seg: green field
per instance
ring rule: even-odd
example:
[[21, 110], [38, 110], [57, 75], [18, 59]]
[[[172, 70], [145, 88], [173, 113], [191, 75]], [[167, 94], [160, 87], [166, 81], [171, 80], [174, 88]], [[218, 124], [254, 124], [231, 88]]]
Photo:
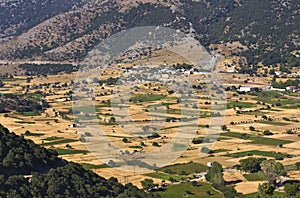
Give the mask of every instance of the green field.
[[72, 139], [60, 139], [60, 140], [48, 142], [40, 144], [42, 146], [51, 146], [59, 144], [65, 144], [79, 141], [80, 140]]
[[110, 166], [106, 164], [98, 165], [91, 164], [87, 163], [81, 163], [80, 165], [84, 166], [82, 167], [88, 170], [95, 169], [110, 168]]
[[35, 124], [35, 122], [27, 121], [15, 121], [15, 123], [22, 124]]
[[221, 133], [220, 135], [222, 136], [236, 138], [250, 140], [252, 140], [253, 141], [248, 143], [252, 144], [256, 144], [271, 145], [277, 146], [290, 143], [294, 142], [289, 140], [285, 140], [270, 138], [264, 137], [251, 134], [246, 134], [234, 132], [227, 132], [225, 133]]
[[290, 124], [288, 123], [282, 122], [268, 121], [264, 121], [266, 122], [261, 122], [262, 124], [266, 124], [280, 126], [285, 126]]
[[218, 153], [230, 151], [231, 150], [223, 149], [218, 149], [216, 150], [212, 150], [212, 153]]
[[267, 157], [272, 157], [276, 158], [279, 157], [286, 158], [291, 156], [292, 155], [281, 153], [272, 152], [264, 151], [253, 150], [249, 151], [233, 153], [224, 155], [222, 156], [232, 157], [236, 158], [249, 156], [254, 155], [262, 156]]
[[73, 111], [79, 112], [80, 114], [80, 112], [89, 113], [95, 113], [96, 111], [96, 109], [94, 105], [90, 105], [86, 106], [82, 106], [80, 107], [76, 106], [73, 108], [69, 108], [69, 112], [72, 113], [73, 113]]
[[37, 118], [39, 119], [34, 119], [34, 121], [54, 121], [58, 119], [48, 118]]
[[246, 108], [251, 108], [256, 106], [255, 104], [247, 102], [231, 102], [227, 103], [227, 108], [229, 109], [237, 107]]
[[300, 104], [296, 104], [298, 105], [286, 105], [281, 107], [281, 108], [288, 109], [296, 109], [300, 108]]
[[137, 95], [132, 97], [128, 100], [131, 102], [149, 102], [156, 101], [166, 98], [166, 96], [162, 95]]
[[[214, 189], [211, 184], [202, 182], [197, 185], [199, 186], [192, 186], [191, 183], [184, 183], [168, 186], [164, 191], [154, 192], [158, 194], [163, 198], [173, 198], [180, 197], [203, 198], [209, 197], [216, 198], [222, 198], [223, 196], [222, 194]], [[187, 194], [188, 191], [190, 191], [190, 194]], [[210, 193], [208, 194], [207, 192], [209, 191]]]
[[152, 172], [154, 173], [149, 173], [144, 175], [146, 176], [159, 179], [163, 180], [170, 181], [173, 179], [177, 181], [185, 180], [189, 178], [186, 176], [181, 176], [168, 174], [161, 172]]
[[186, 144], [173, 143], [173, 149], [175, 152], [178, 151], [183, 151], [188, 149], [188, 145]]
[[245, 174], [243, 175], [247, 180], [248, 181], [265, 181], [266, 179], [263, 173], [261, 172], [256, 172], [258, 173]]
[[53, 141], [62, 139], [64, 138], [60, 137], [52, 136], [53, 137], [49, 137], [41, 140], [48, 141]]
[[26, 116], [37, 116], [41, 115], [37, 112], [34, 111], [30, 112], [25, 112], [19, 113], [19, 115]]
[[28, 94], [23, 94], [19, 95], [19, 96], [27, 98], [33, 101], [34, 102], [39, 102], [41, 100], [42, 96], [42, 94], [38, 93], [26, 93]]
[[250, 142], [252, 144], [256, 144], [271, 145], [277, 146], [291, 143], [294, 141], [284, 140], [271, 138], [263, 137], [253, 137], [250, 139], [254, 141]]
[[44, 133], [30, 133], [28, 134], [24, 134], [25, 136], [32, 137], [39, 137], [45, 135]]
[[60, 155], [65, 155], [80, 154], [86, 154], [90, 152], [86, 150], [82, 150], [68, 149], [64, 149], [56, 148], [58, 149], [53, 149]]
[[160, 171], [167, 173], [181, 175], [183, 173], [185, 173], [187, 175], [195, 173], [199, 173], [204, 172], [208, 170], [208, 167], [202, 164], [198, 163], [190, 162], [192, 163], [182, 164], [177, 164], [169, 166], [168, 166], [158, 169]]
[[259, 101], [270, 104], [275, 105], [279, 104], [283, 106], [288, 105], [295, 104], [299, 104], [300, 102], [300, 100], [294, 99], [288, 99], [283, 96], [279, 93], [275, 91], [271, 91], [267, 92], [260, 92], [258, 93], [258, 97], [256, 99]]

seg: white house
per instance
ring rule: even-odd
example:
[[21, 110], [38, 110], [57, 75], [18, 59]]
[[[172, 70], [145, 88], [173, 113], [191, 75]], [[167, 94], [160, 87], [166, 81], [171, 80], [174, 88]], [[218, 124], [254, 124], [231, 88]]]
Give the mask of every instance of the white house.
[[295, 86], [288, 86], [287, 88], [286, 86], [286, 91], [295, 92], [299, 91], [298, 88], [297, 90]]
[[247, 92], [254, 91], [257, 89], [254, 87], [240, 87], [239, 90], [241, 92]]
[[286, 91], [286, 89], [275, 88], [272, 86], [271, 85], [270, 90], [277, 91]]
[[213, 163], [212, 162], [208, 162], [207, 165], [208, 167], [212, 167], [213, 165]]

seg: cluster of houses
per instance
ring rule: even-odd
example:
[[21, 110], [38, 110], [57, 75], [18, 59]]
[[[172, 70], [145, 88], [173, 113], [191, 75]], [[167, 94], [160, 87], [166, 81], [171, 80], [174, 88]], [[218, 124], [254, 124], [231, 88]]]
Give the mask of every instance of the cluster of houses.
[[[265, 91], [271, 90], [274, 91], [287, 91], [295, 93], [296, 92], [300, 92], [300, 88], [298, 88], [295, 86], [288, 86], [284, 89], [285, 88], [275, 88], [272, 86], [269, 87], [265, 89], [261, 89]], [[245, 87], [240, 87], [238, 91], [241, 92], [247, 92], [256, 91], [256, 92], [260, 90], [258, 87], [247, 86]]]
[[299, 92], [300, 90], [300, 88], [298, 88], [295, 86], [288, 86], [284, 89], [285, 88], [275, 88], [272, 86], [271, 85], [269, 89], [275, 91], [287, 91], [295, 93], [295, 92]]

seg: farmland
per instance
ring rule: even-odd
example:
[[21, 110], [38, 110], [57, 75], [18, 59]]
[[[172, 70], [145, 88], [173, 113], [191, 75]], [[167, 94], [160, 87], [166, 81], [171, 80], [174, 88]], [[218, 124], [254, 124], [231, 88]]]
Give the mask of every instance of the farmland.
[[[219, 191], [206, 181], [204, 176], [212, 162], [217, 161], [225, 168], [224, 175], [226, 182], [237, 189], [242, 194], [256, 193], [259, 182], [265, 181], [262, 172], [242, 174], [236, 167], [240, 164], [240, 160], [250, 157], [263, 157], [281, 162], [285, 167], [294, 167], [300, 156], [299, 106], [300, 102], [296, 93], [281, 93], [277, 91], [263, 91], [244, 93], [224, 88], [233, 86], [233, 82], [246, 87], [242, 79], [252, 79], [248, 74], [220, 74], [224, 79], [224, 85], [210, 90], [197, 88], [185, 96], [183, 91], [173, 91], [165, 84], [158, 82], [121, 83], [117, 86], [110, 83], [119, 79], [123, 71], [119, 65], [115, 65], [113, 70], [108, 68], [103, 75], [90, 77], [96, 82], [93, 92], [87, 87], [80, 87], [81, 92], [77, 95], [72, 94], [74, 87], [86, 84], [76, 82], [76, 72], [42, 76], [31, 76], [29, 81], [27, 76], [21, 76], [3, 79], [5, 85], [1, 88], [2, 94], [12, 94], [37, 104], [44, 100], [48, 105], [39, 110], [17, 111], [8, 111], [0, 114], [0, 122], [15, 133], [33, 141], [42, 146], [57, 152], [59, 156], [67, 160], [80, 163], [85, 168], [91, 170], [107, 178], [111, 176], [117, 177], [122, 183], [131, 182], [141, 188], [141, 182], [146, 178], [152, 179], [160, 185], [167, 185], [163, 191], [154, 192], [165, 197], [171, 197], [175, 194], [192, 197], [222, 197]], [[106, 147], [89, 147], [89, 141], [102, 138], [121, 149], [121, 154], [130, 158], [122, 157], [120, 159], [108, 160]], [[130, 161], [131, 157], [137, 154], [141, 155], [164, 150], [171, 147], [168, 154], [148, 163], [142, 160]], [[175, 153], [180, 154], [160, 167], [160, 162]], [[287, 169], [287, 172], [300, 176], [296, 169]], [[223, 93], [218, 99], [212, 100], [211, 95]], [[134, 63], [122, 66], [130, 71]], [[262, 78], [261, 86], [267, 86], [267, 79]], [[193, 87], [205, 87], [204, 83], [199, 82]], [[122, 167], [131, 164], [129, 171], [124, 171]], [[88, 97], [92, 100], [80, 101], [83, 97]], [[193, 178], [197, 181], [198, 185], [192, 185]], [[192, 74], [201, 80], [202, 75]], [[184, 138], [176, 139], [178, 134]], [[157, 65], [157, 71], [163, 66]], [[145, 171], [149, 167], [156, 169]], [[248, 183], [250, 188], [244, 188]]]

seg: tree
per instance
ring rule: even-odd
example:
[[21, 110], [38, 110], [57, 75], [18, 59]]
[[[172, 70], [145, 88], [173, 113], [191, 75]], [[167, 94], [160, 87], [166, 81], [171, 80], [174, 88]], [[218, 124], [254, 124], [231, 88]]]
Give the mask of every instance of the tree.
[[269, 184], [274, 186], [278, 177], [285, 174], [284, 167], [280, 162], [276, 162], [275, 160], [266, 160], [261, 163], [261, 168]]
[[125, 143], [128, 143], [130, 141], [126, 138], [124, 138], [121, 140]]
[[206, 180], [207, 180], [211, 182], [212, 184], [219, 185], [224, 185], [223, 172], [222, 174], [223, 168], [222, 170], [222, 165], [217, 162], [213, 162], [212, 167], [209, 167], [209, 169], [206, 175], [205, 174]]
[[250, 131], [255, 131], [255, 127], [251, 126], [249, 127]]
[[256, 158], [251, 157], [244, 159], [240, 160], [241, 169], [244, 171], [248, 172], [253, 173], [257, 172], [261, 170], [261, 163], [265, 160], [267, 159], [265, 158]]
[[198, 186], [198, 182], [196, 181], [192, 181], [191, 184], [193, 186]]
[[226, 125], [222, 125], [221, 128], [223, 131], [228, 131], [228, 129]]
[[153, 183], [155, 182], [151, 179], [146, 179], [142, 181], [141, 182], [142, 186], [144, 190], [148, 191], [157, 186], [159, 185]]
[[298, 162], [294, 165], [296, 165], [297, 170], [300, 170], [300, 162]]
[[295, 196], [298, 197], [297, 194], [300, 196], [300, 193], [297, 192], [300, 192], [300, 183], [296, 183], [292, 184], [288, 183], [289, 184], [286, 184], [284, 189], [285, 191], [285, 197], [295, 197]]
[[153, 141], [152, 146], [158, 147], [160, 145], [156, 142], [154, 142]]
[[269, 135], [273, 135], [273, 133], [269, 130], [265, 130], [263, 133], [264, 135], [269, 136]]
[[273, 193], [275, 189], [276, 188], [272, 185], [268, 183], [262, 183], [264, 184], [260, 184], [258, 188], [258, 197], [261, 198], [265, 198], [271, 195], [273, 195]]
[[116, 118], [115, 117], [111, 117], [109, 121], [111, 123], [115, 123], [116, 122]]
[[210, 149], [206, 147], [202, 147], [201, 150], [202, 153], [206, 153], [209, 154], [213, 153]]

